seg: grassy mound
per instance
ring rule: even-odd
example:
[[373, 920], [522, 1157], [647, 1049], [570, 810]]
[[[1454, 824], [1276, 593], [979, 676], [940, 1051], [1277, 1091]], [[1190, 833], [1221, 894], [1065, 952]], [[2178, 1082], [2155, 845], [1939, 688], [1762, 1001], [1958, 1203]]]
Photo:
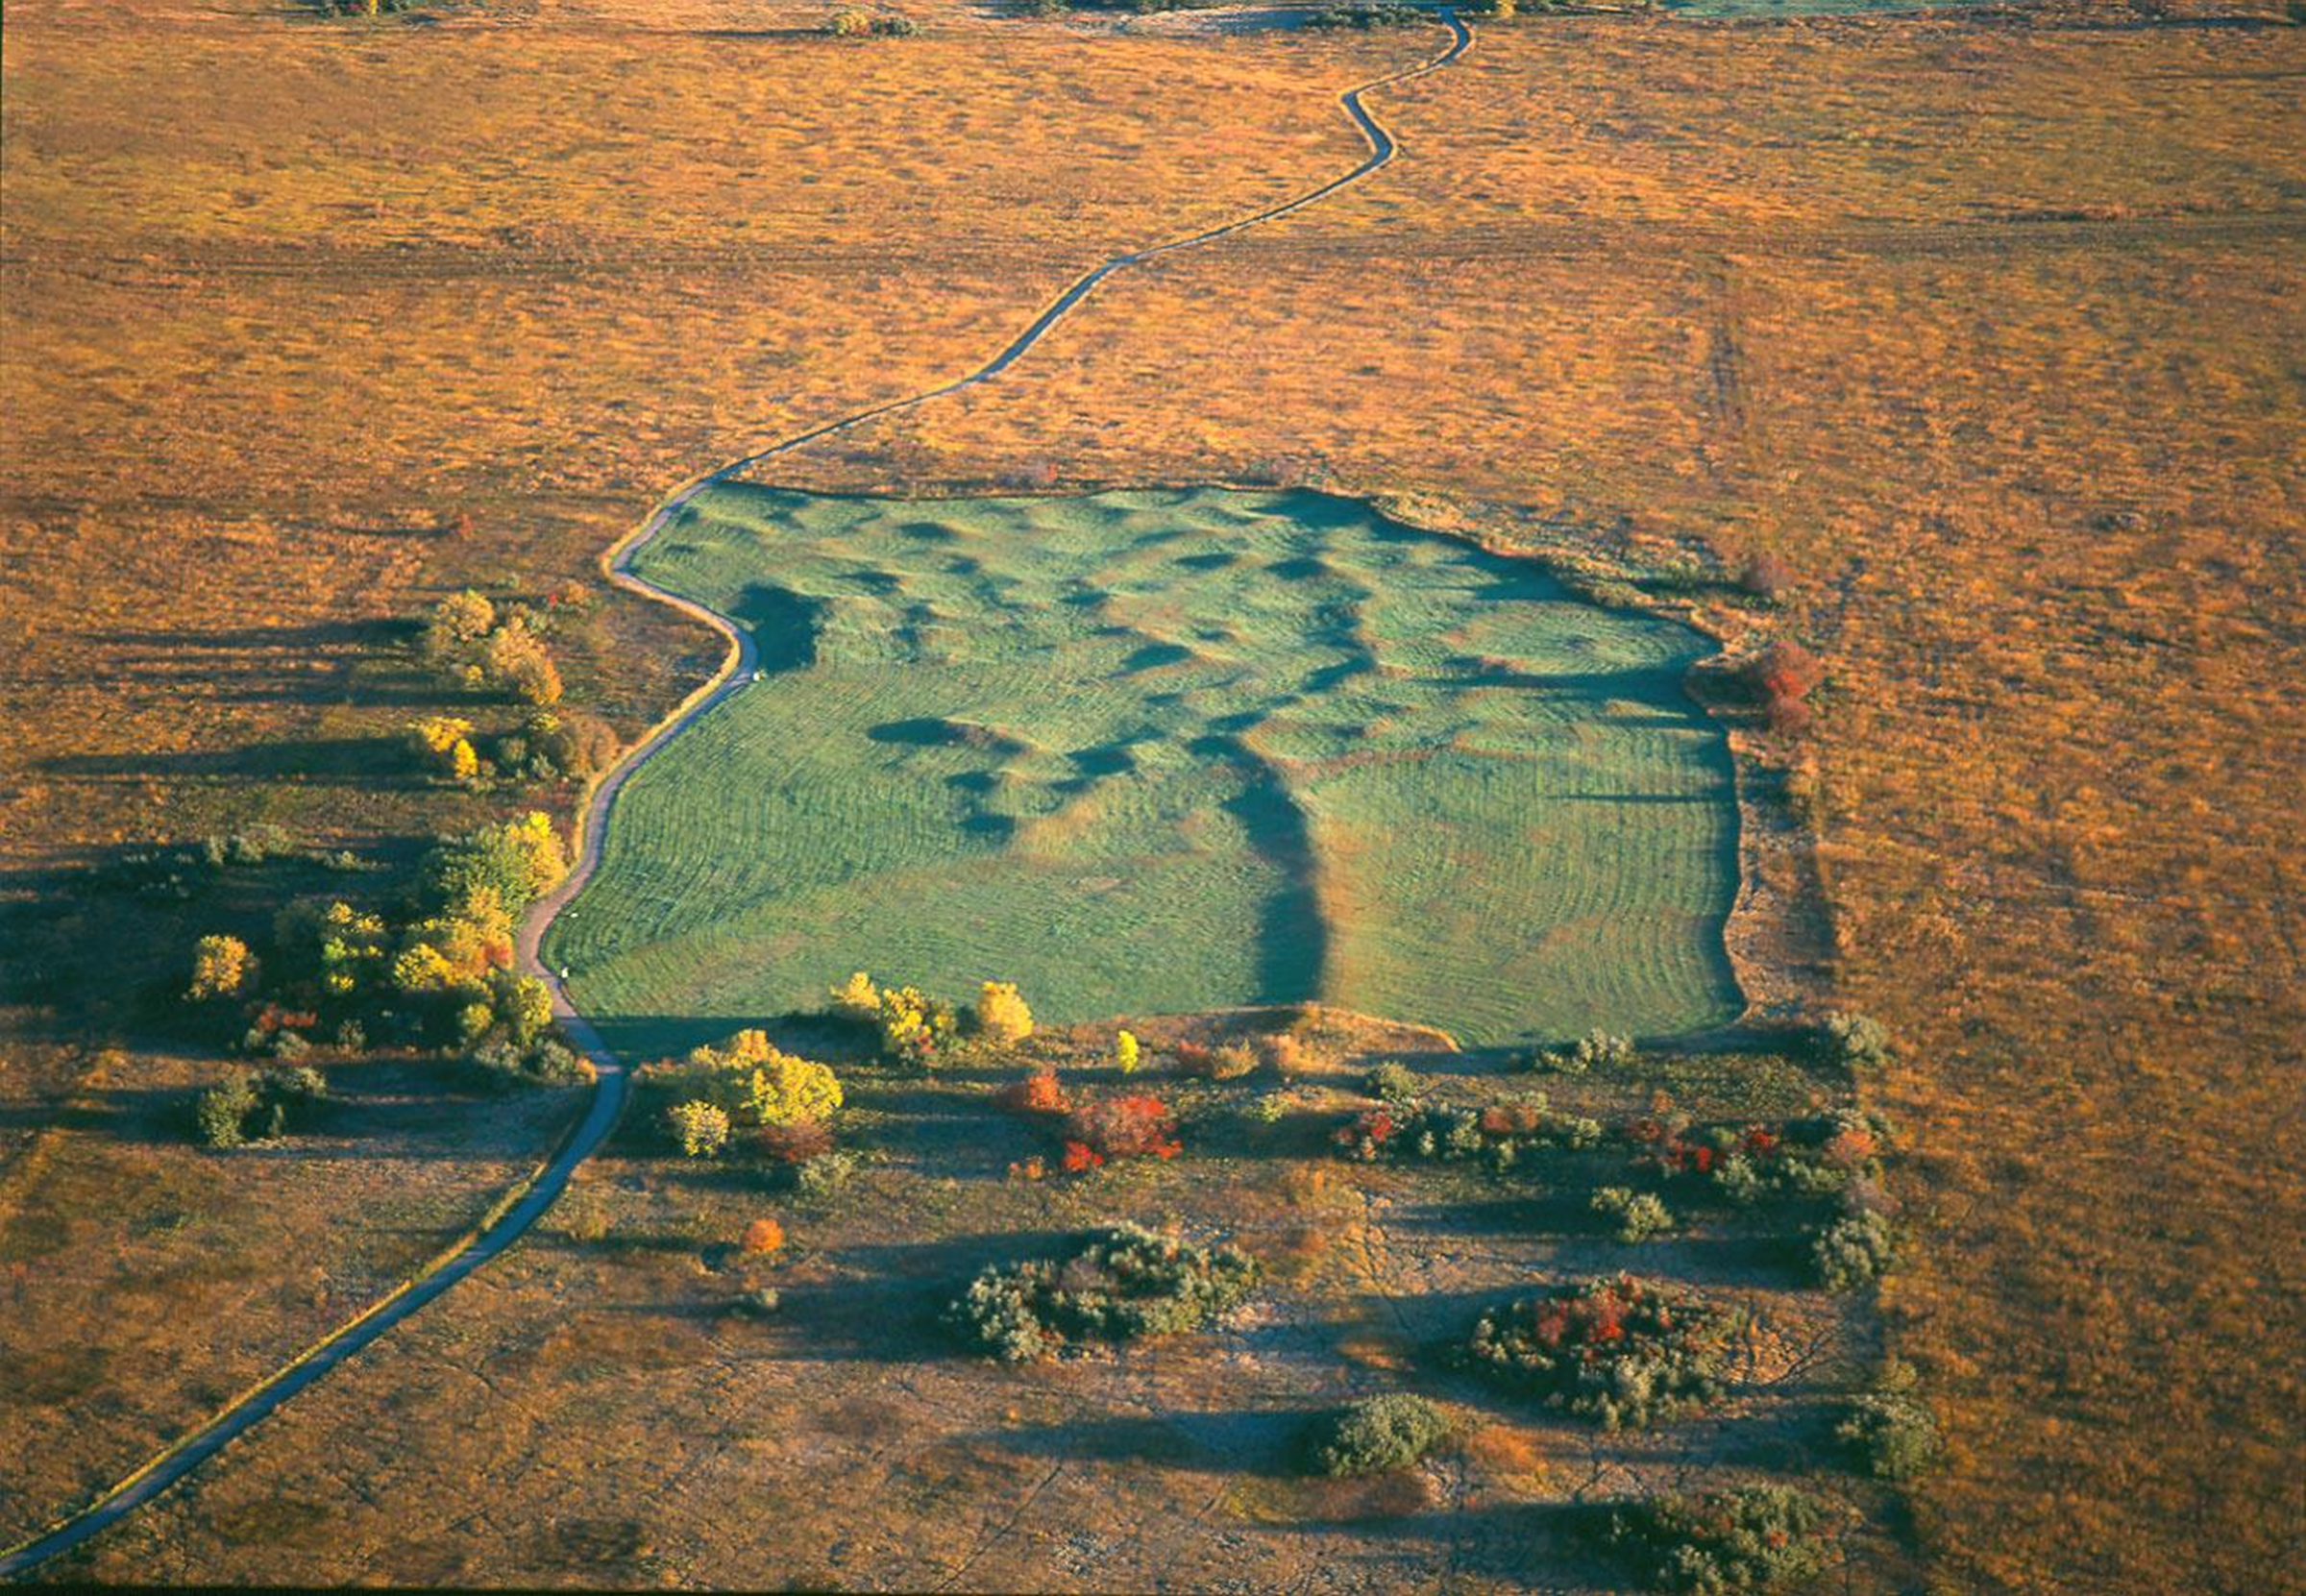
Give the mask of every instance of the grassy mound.
[[1719, 931], [1735, 887], [1734, 821], [1725, 746], [1679, 687], [1700, 640], [1672, 626], [1575, 602], [1539, 570], [1389, 523], [1360, 503], [1310, 493], [1146, 492], [1061, 500], [876, 501], [720, 489], [646, 551], [642, 573], [751, 626], [767, 675], [678, 739], [627, 788], [598, 879], [555, 928], [549, 957], [572, 966], [586, 1012], [646, 1031], [620, 1041], [670, 1052], [737, 1019], [818, 1003], [827, 983], [861, 966], [962, 990], [990, 975], [1019, 981], [1046, 1019], [1060, 1021], [1311, 999], [1444, 1027], [1475, 1043], [1570, 1035], [1595, 1025], [1664, 1033], [1719, 1021], [1736, 1006]]

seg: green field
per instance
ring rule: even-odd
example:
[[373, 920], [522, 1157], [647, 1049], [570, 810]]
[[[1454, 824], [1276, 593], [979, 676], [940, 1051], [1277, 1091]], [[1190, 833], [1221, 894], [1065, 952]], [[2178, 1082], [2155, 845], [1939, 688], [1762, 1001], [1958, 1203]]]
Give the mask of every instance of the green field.
[[1063, 499], [887, 501], [728, 487], [695, 503], [647, 548], [637, 570], [751, 626], [766, 674], [673, 742], [629, 783], [615, 811], [601, 872], [553, 927], [547, 956], [574, 969], [573, 996], [621, 1045], [646, 1055], [821, 999], [851, 969], [962, 995], [982, 978], [1017, 979], [1044, 1019], [1073, 1021], [1310, 999], [1443, 1027], [1469, 1044], [1560, 1038], [1594, 1026], [1661, 1036], [1722, 1021], [1739, 1007], [1720, 933], [1736, 886], [1735, 816], [1726, 744], [1679, 686], [1705, 643], [1679, 626], [1574, 601], [1540, 569], [1390, 523], [1361, 503], [1306, 492], [1160, 491]]

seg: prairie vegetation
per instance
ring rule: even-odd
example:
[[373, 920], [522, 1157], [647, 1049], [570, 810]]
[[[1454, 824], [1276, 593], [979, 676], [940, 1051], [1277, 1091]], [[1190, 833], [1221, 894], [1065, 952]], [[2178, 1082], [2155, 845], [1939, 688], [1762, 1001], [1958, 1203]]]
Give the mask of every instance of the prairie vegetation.
[[[1763, 618], [1825, 663], [1803, 752], [1733, 736], [1823, 846], [1749, 862], [1755, 901], [1822, 902], [1821, 956], [1741, 936], [1741, 969], [1882, 1017], [1901, 1041], [1866, 1088], [1907, 1126], [1909, 1246], [1887, 1289], [1893, 1342], [1921, 1368], [1946, 1465], [1914, 1484], [1922, 1543], [1943, 1584], [2257, 1587], [2294, 1561], [2297, 1191], [2287, 1173], [2301, 979], [2294, 859], [2298, 463], [2300, 37], [2264, 8], [2179, 4], [1770, 26], [1552, 16], [1490, 29], [1460, 68], [1384, 95], [1408, 157], [1374, 183], [1264, 233], [1120, 277], [1000, 384], [785, 461], [807, 487], [1268, 480], [1435, 493], [1489, 536], [1598, 559], [1730, 635]], [[398, 619], [468, 585], [540, 594], [574, 577], [665, 487], [772, 434], [967, 370], [1090, 259], [1269, 203], [1360, 158], [1331, 96], [1427, 50], [1425, 29], [1165, 40], [950, 15], [898, 49], [732, 31], [721, 7], [571, 8], [416, 27], [47, 2], [10, 8], [0, 392], [5, 496], [0, 844], [7, 850], [6, 1305], [12, 1323], [70, 1326], [70, 1356], [11, 1351], [1, 1420], [12, 1530], [99, 1484], [461, 1229], [558, 1128], [541, 1096], [476, 1115], [388, 1059], [328, 1071], [364, 1128], [217, 1161], [184, 1143], [181, 1105], [233, 1067], [167, 1039], [200, 935], [259, 936], [265, 905], [333, 883], [317, 861], [185, 865], [195, 839], [276, 823], [366, 865], [493, 819], [503, 799], [409, 774], [406, 721], [457, 709], [388, 658]], [[1584, 1440], [1480, 1412], [1456, 1514], [1422, 1513], [1433, 1480], [1281, 1481], [1304, 1405], [1346, 1397], [1183, 1341], [1088, 1396], [1078, 1370], [997, 1391], [926, 1363], [898, 1405], [863, 1332], [981, 1265], [839, 1211], [786, 1243], [771, 1318], [739, 1320], [696, 1260], [758, 1218], [758, 1199], [651, 1155], [613, 1159], [538, 1242], [307, 1397], [81, 1566], [130, 1578], [758, 1579], [731, 1525], [790, 1531], [773, 1560], [814, 1584], [1026, 1584], [1081, 1578], [1297, 1581], [1324, 1558], [1409, 1582], [1445, 1555], [1473, 1576], [1624, 1577], [1544, 1510]], [[1434, 1278], [1451, 1232], [1391, 1181], [1477, 1178], [1477, 1161], [1334, 1161], [1336, 1188], [1244, 1151], [1204, 1215], [1312, 1283], [1306, 1335], [1395, 1379], [1409, 1340], [1464, 1332], [1417, 1299], [1622, 1265], [1582, 1204], [1487, 1275]], [[1039, 1142], [1021, 1126], [971, 1182], [869, 1165], [850, 1190], [969, 1237], [1102, 1223], [1132, 1178], [1157, 1220], [1190, 1157], [1050, 1183], [992, 1178]], [[558, 640], [565, 697], [630, 733], [718, 657], [700, 636], [619, 600]], [[1795, 1543], [1809, 1514], [1741, 1498], [1631, 1525], [1694, 1572]], [[1246, 1074], [1242, 1147], [1321, 1145], [1296, 1078]], [[1615, 1118], [1680, 1066], [1644, 1056], [1639, 1083], [1547, 1078], [1558, 1113]], [[1680, 1106], [1725, 1124], [1825, 1112], [1760, 1063], [1736, 1104]], [[475, 1527], [468, 1484], [485, 1477], [505, 1523], [553, 1523], [534, 1538]], [[1845, 1311], [1805, 1289], [1761, 1307], [1798, 1329]], [[1664, 1484], [1652, 1452], [1609, 1451], [1630, 1491]], [[160, 857], [151, 895], [89, 888]], [[1665, 589], [1688, 566], [1768, 581]], [[901, 1088], [946, 1106], [970, 1083], [942, 1076]], [[1275, 1479], [1212, 1474], [1270, 1456]]]
[[[1803, 1481], [1838, 1513], [1821, 1557], [1880, 1557], [1883, 1489], [1830, 1432], [1873, 1383], [1864, 1308], [1809, 1286], [1798, 1242], [1803, 1208], [1692, 1204], [1686, 1239], [1643, 1252], [1644, 1276], [1751, 1317], [1756, 1327], [1702, 1420], [1613, 1432], [1460, 1366], [1449, 1355], [1480, 1314], [1633, 1261], [1593, 1227], [1583, 1198], [1598, 1185], [1651, 1179], [1635, 1125], [1666, 1092], [1696, 1121], [1788, 1123], [1843, 1099], [1838, 1074], [1801, 1056], [1656, 1054], [1639, 1082], [1587, 1078], [1556, 1087], [1557, 1112], [1596, 1125], [1590, 1143], [1529, 1148], [1509, 1167], [1476, 1160], [1366, 1165], [1334, 1155], [1330, 1133], [1372, 1105], [1362, 1078], [1387, 1059], [1415, 1069], [1426, 1103], [1475, 1115], [1511, 1089], [1493, 1057], [1436, 1052], [1410, 1030], [1309, 1014], [1295, 1021], [1328, 1063], [1287, 1076], [1268, 1061], [1225, 1083], [1178, 1072], [1187, 1047], [1264, 1046], [1285, 1018], [1138, 1022], [1140, 1068], [1121, 1076], [1106, 1027], [1050, 1027], [969, 1064], [886, 1060], [864, 1025], [819, 1013], [773, 1021], [770, 1046], [827, 1063], [843, 1084], [838, 1148], [788, 1171], [732, 1142], [717, 1160], [683, 1158], [648, 1115], [636, 1116], [532, 1242], [413, 1322], [401, 1356], [349, 1366], [233, 1450], [194, 1494], [167, 1499], [71, 1565], [330, 1570], [375, 1562], [468, 1583], [553, 1566], [534, 1542], [468, 1525], [442, 1487], [499, 1458], [540, 1459], [492, 1475], [491, 1501], [606, 1527], [589, 1577], [632, 1584], [675, 1561], [699, 1581], [732, 1581], [773, 1556], [801, 1583], [921, 1586], [969, 1567], [965, 1584], [1013, 1588], [1065, 1584], [1090, 1534], [1099, 1581], [1272, 1584], [1341, 1561], [1409, 1582], [1440, 1551], [1485, 1582], [1619, 1588], [1631, 1563], [1569, 1493], [1598, 1467], [1609, 1501], [1643, 1502], [1704, 1467], [1726, 1486]], [[1157, 1093], [1177, 1122], [1181, 1151], [1030, 1179], [1070, 1108]], [[801, 1177], [837, 1156], [855, 1160], [839, 1191], [813, 1196]], [[370, 1499], [329, 1497], [321, 1482], [342, 1470], [377, 1482]], [[265, 1516], [279, 1502], [322, 1503], [319, 1514]], [[1046, 1073], [1056, 1096], [1007, 1091]]]
[[[464, 788], [419, 770], [407, 748], [410, 719], [479, 713], [409, 665], [403, 620], [467, 587], [541, 605], [567, 581], [598, 585], [597, 553], [684, 475], [836, 408], [921, 387], [978, 358], [1082, 263], [1178, 224], [1206, 225], [1326, 174], [1356, 143], [1320, 96], [1384, 67], [1378, 45], [1257, 45], [1220, 56], [1151, 38], [1088, 58], [1058, 40], [910, 41], [911, 63], [829, 42], [716, 37], [718, 16], [655, 7], [639, 33], [614, 18], [555, 14], [512, 27], [451, 7], [438, 27], [39, 3], [11, 7], [5, 35], [8, 174], [0, 280], [0, 645], [1, 1024], [8, 1032], [0, 1230], [12, 1318], [71, 1328], [73, 1370], [11, 1363], [36, 1400], [0, 1406], [11, 1468], [0, 1514], [6, 1537], [110, 1480], [464, 1229], [559, 1131], [567, 1099], [512, 1099], [480, 1116], [432, 1075], [387, 1061], [333, 1069], [345, 1128], [219, 1168], [184, 1138], [183, 1104], [233, 1068], [181, 1036], [186, 950], [222, 925], [253, 943], [284, 897], [350, 891], [328, 857], [407, 871], [431, 836], [466, 831], [527, 798], [564, 809], [573, 788]], [[651, 606], [616, 602], [556, 620], [552, 646], [565, 701], [630, 736], [718, 654]], [[316, 856], [210, 871], [198, 843], [274, 825], [307, 840]], [[1218, 160], [1165, 110], [1180, 91], [1225, 116], [1238, 155]], [[823, 253], [830, 232], [855, 218], [873, 246]], [[217, 1220], [192, 1223], [188, 1192], [208, 1191]], [[1004, 151], [1001, 160], [930, 160], [957, 150]]]

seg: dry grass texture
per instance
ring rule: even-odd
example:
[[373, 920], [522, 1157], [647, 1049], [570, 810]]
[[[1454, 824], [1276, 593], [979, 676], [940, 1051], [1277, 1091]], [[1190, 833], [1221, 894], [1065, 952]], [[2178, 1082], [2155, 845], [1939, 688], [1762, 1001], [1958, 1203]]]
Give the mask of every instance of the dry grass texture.
[[[1465, 66], [1387, 97], [1409, 156], [1366, 190], [1260, 235], [1119, 278], [1001, 383], [815, 451], [794, 469], [824, 483], [986, 481], [1053, 459], [1080, 480], [1197, 479], [1320, 463], [1347, 485], [1435, 488], [1550, 516], [1592, 538], [1779, 549], [1805, 572], [1791, 622], [1830, 662], [1816, 751], [1841, 990], [1906, 1041], [1883, 1093], [1915, 1135], [1930, 1254], [1890, 1295], [1898, 1341], [1926, 1363], [1952, 1422], [1958, 1467], [1922, 1489], [1923, 1530], [1947, 1584], [2262, 1587], [2294, 1546], [2299, 1202], [2287, 1178], [2303, 1014], [2294, 808], [2305, 582], [2295, 535], [2306, 33], [2148, 23], [2111, 8], [2041, 16], [1723, 26], [1589, 20], [1490, 29]], [[576, 572], [657, 490], [737, 442], [944, 377], [990, 354], [1073, 265], [1260, 204], [1356, 157], [1328, 95], [1430, 39], [1085, 40], [1060, 28], [965, 34], [883, 52], [636, 31], [602, 11], [376, 37], [217, 18], [117, 25], [100, 11], [15, 9], [8, 30], [7, 527], [5, 846], [24, 865], [254, 808], [364, 842], [439, 823], [435, 796], [320, 790], [254, 766], [224, 787], [170, 757], [387, 727], [403, 710], [286, 675], [300, 626], [386, 615], [475, 571]], [[605, 694], [628, 724], [668, 697], [695, 639], [613, 608], [578, 658], [579, 696]], [[72, 993], [118, 928], [88, 909], [47, 950], [50, 998]], [[479, 524], [467, 544], [405, 535], [461, 507]], [[153, 106], [184, 107], [182, 138], [154, 138]], [[535, 1257], [503, 1299], [552, 1291]]]

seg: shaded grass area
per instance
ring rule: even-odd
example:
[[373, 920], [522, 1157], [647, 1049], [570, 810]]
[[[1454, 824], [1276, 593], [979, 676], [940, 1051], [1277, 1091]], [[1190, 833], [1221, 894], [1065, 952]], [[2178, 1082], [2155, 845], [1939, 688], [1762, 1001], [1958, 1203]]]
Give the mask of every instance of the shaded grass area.
[[1159, 491], [1054, 500], [888, 501], [720, 489], [643, 552], [642, 574], [745, 620], [759, 637], [764, 678], [662, 752], [622, 798], [600, 876], [553, 929], [548, 956], [574, 969], [578, 1000], [643, 1054], [681, 1040], [649, 1016], [724, 1022], [813, 1005], [854, 967], [958, 993], [986, 978], [1018, 979], [1046, 1018], [1066, 1022], [1245, 1004], [1318, 1001], [1441, 1027], [1475, 1043], [1559, 1037], [1596, 1025], [1671, 1035], [1723, 1020], [1738, 1007], [1719, 932], [1735, 888], [1735, 821], [1724, 741], [1681, 691], [1680, 675], [1705, 645], [1680, 628], [1575, 602], [1540, 568], [1398, 526], [1356, 502], [1307, 492]]

